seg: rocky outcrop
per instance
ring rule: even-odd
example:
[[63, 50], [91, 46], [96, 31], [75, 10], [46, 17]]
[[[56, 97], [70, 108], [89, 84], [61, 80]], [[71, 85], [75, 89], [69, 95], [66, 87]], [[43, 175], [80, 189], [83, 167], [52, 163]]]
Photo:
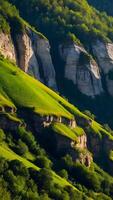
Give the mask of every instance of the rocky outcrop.
[[87, 137], [85, 133], [84, 134], [78, 137], [78, 141], [76, 145], [76, 147], [82, 149], [86, 149], [87, 147]]
[[105, 73], [103, 74], [108, 74], [109, 71], [113, 69], [113, 44], [111, 43], [107, 43], [101, 40], [102, 41], [99, 40], [95, 41], [92, 45], [93, 54], [94, 54], [97, 59], [102, 71]]
[[87, 137], [84, 131], [84, 134], [79, 136], [78, 136], [77, 140], [78, 139], [77, 143], [75, 142], [71, 142], [71, 145], [73, 149], [71, 151], [71, 155], [76, 162], [80, 162], [82, 164], [87, 165], [85, 166], [90, 167], [91, 164], [93, 160], [91, 153], [88, 151], [87, 146]]
[[17, 63], [20, 68], [27, 73], [28, 73], [33, 76], [37, 79], [40, 80], [39, 65], [37, 61], [37, 59], [32, 46], [32, 42], [28, 35], [26, 33], [22, 33], [15, 36], [15, 46], [17, 58]]
[[11, 60], [16, 62], [15, 53], [15, 51], [12, 40], [10, 36], [11, 35], [6, 34], [2, 32], [0, 34], [0, 52], [5, 58], [9, 58]]
[[96, 42], [92, 44], [92, 49], [93, 53], [97, 60], [102, 72], [103, 72], [103, 73], [105, 77], [106, 82], [107, 90], [112, 97], [113, 95], [113, 43], [108, 43], [101, 40], [102, 41], [98, 40], [96, 41], [94, 41]]
[[81, 164], [87, 166], [85, 167], [90, 167], [93, 160], [91, 153], [87, 150], [86, 149], [83, 151], [80, 150], [82, 149], [76, 149], [74, 157], [75, 157], [75, 161], [81, 163]]
[[50, 52], [50, 46], [48, 40], [45, 39], [32, 32], [30, 32], [30, 37], [32, 41], [33, 48], [36, 55], [37, 59], [39, 63], [40, 68], [42, 68], [43, 72], [44, 82], [45, 80], [46, 85], [53, 89], [57, 90], [56, 78], [55, 77], [55, 72], [51, 57]]
[[87, 167], [91, 167], [90, 166], [93, 160], [91, 153], [88, 151], [87, 146], [87, 137], [85, 133], [83, 135], [79, 136], [78, 137], [78, 141], [73, 141], [69, 138], [59, 134], [54, 133], [54, 134], [55, 139], [54, 137], [55, 144], [54, 146], [56, 150], [56, 153], [61, 155], [65, 155], [66, 153], [71, 155], [73, 160], [73, 161], [77, 162], [81, 162], [79, 163], [86, 165]]
[[79, 46], [74, 43], [72, 43], [68, 44], [60, 45], [60, 53], [61, 57], [65, 62], [65, 78], [72, 81], [73, 83], [78, 89], [81, 93], [91, 97], [95, 97], [96, 95], [100, 95], [103, 91], [99, 69], [97, 63], [91, 58], [83, 47]]
[[33, 76], [37, 79], [42, 81], [43, 82], [49, 87], [53, 89], [57, 90], [57, 86], [55, 78], [55, 72], [51, 57], [50, 52], [50, 46], [48, 40], [41, 36], [37, 33], [29, 29], [26, 29], [26, 32], [24, 33], [19, 34], [15, 36], [15, 47], [17, 54], [17, 62], [18, 64], [21, 68], [23, 70], [27, 73]]
[[87, 145], [89, 150], [93, 153], [95, 159], [96, 158], [100, 158], [101, 155], [101, 158], [104, 154], [104, 156], [107, 155], [107, 157], [112, 149], [113, 151], [113, 138], [108, 135], [107, 135], [104, 133], [102, 133], [102, 136], [101, 136], [93, 131], [92, 129], [87, 130], [86, 128], [87, 138]]
[[18, 65], [22, 70], [31, 75], [37, 79], [43, 82], [49, 87], [55, 90], [57, 90], [56, 78], [55, 77], [55, 72], [50, 52], [50, 46], [48, 40], [42, 36], [38, 33], [28, 28], [25, 28], [27, 29], [23, 32], [16, 34], [18, 33], [13, 34], [13, 38], [12, 39], [10, 34], [0, 33], [0, 53], [6, 58], [8, 58], [18, 64]]

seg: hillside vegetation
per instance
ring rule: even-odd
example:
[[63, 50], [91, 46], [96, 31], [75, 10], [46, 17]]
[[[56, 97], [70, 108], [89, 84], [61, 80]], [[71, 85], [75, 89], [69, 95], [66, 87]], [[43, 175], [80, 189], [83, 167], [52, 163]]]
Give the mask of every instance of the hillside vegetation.
[[[95, 116], [88, 111], [82, 112], [75, 106], [70, 103], [56, 92], [53, 91], [39, 81], [24, 73], [16, 64], [0, 55], [0, 200], [74, 200], [113, 200], [113, 132], [108, 125], [101, 125], [95, 120]], [[89, 5], [86, 0], [21, 0], [0, 0], [0, 31], [7, 34], [11, 35], [20, 33], [24, 33], [25, 27], [29, 27], [42, 37], [46, 37], [36, 31], [41, 31], [50, 39], [50, 43], [56, 48], [59, 43], [67, 41], [75, 41], [80, 44], [88, 44], [97, 37], [108, 41], [113, 40], [112, 36], [113, 30], [113, 17], [108, 17], [105, 13], [101, 13]], [[20, 10], [21, 18], [17, 9]], [[23, 20], [28, 20], [29, 24]], [[76, 105], [76, 97], [74, 101]], [[36, 28], [35, 30], [32, 26]]]
[[101, 13], [95, 10], [93, 7], [89, 6], [86, 0], [81, 1], [79, 0], [74, 1], [72, 0], [56, 0], [45, 0], [47, 1], [39, 0], [30, 0], [26, 2], [25, 0], [20, 1], [16, 0], [8, 0], [12, 3], [16, 5], [20, 12], [22, 16], [34, 26], [46, 35], [51, 41], [59, 42], [69, 39], [77, 41], [79, 44], [79, 40], [83, 43], [87, 43], [91, 40], [97, 37], [102, 38], [106, 40], [111, 39], [112, 41], [113, 24], [113, 20], [112, 18], [107, 16], [105, 13]]
[[[8, 60], [7, 60], [2, 57], [0, 61], [0, 80], [1, 106], [5, 108], [6, 105], [12, 108], [16, 106], [17, 112], [15, 113], [7, 113], [1, 112], [0, 115], [1, 119], [6, 116], [9, 120], [7, 125], [9, 128], [3, 126], [3, 130], [0, 130], [0, 153], [1, 161], [0, 173], [4, 176], [0, 180], [0, 185], [2, 193], [5, 189], [5, 198], [14, 199], [18, 199], [19, 193], [22, 199], [39, 199], [43, 198], [48, 199], [63, 200], [67, 198], [72, 200], [79, 199], [88, 199], [89, 196], [93, 199], [99, 198], [111, 200], [112, 195], [112, 183], [113, 185], [112, 177], [107, 174], [99, 168], [98, 169], [93, 165], [88, 169], [83, 165], [74, 163], [70, 155], [59, 158], [54, 158], [46, 153], [44, 149], [40, 147], [40, 141], [34, 131], [32, 132], [26, 130], [22, 121], [26, 120], [26, 114], [22, 120], [18, 115], [18, 112], [26, 108], [33, 114], [34, 113], [41, 116], [48, 115], [54, 115], [64, 117], [68, 119], [78, 118], [82, 118], [86, 120], [92, 119], [81, 112], [75, 107], [57, 94], [39, 82], [27, 75]], [[67, 125], [62, 123], [53, 123], [50, 127], [52, 132], [51, 134], [59, 134], [65, 138], [69, 138], [73, 141], [78, 141], [78, 137], [84, 135], [84, 129], [79, 126], [73, 129]], [[107, 137], [112, 141], [113, 139], [112, 134], [104, 129], [101, 125], [94, 121], [88, 131], [88, 134], [93, 134], [98, 137], [100, 141]], [[106, 187], [102, 184], [106, 183], [106, 177], [107, 175], [108, 188], [109, 192], [106, 192]], [[30, 189], [28, 183], [32, 183], [34, 189]], [[99, 174], [100, 170], [103, 175], [102, 179]], [[84, 149], [82, 153], [84, 154], [88, 151]], [[13, 122], [14, 130], [10, 123]], [[13, 189], [9, 188], [12, 183]], [[46, 134], [49, 130], [45, 128]], [[52, 135], [48, 142], [52, 139]], [[42, 192], [44, 188], [45, 193]], [[60, 176], [55, 173], [56, 171]]]
[[[59, 104], [60, 99], [61, 98], [57, 96], [56, 100], [53, 92], [53, 99], [52, 97], [51, 90], [46, 87], [47, 86], [42, 86], [42, 84], [34, 79], [27, 75], [18, 68], [12, 65], [6, 61], [0, 61], [0, 88], [2, 89], [1, 92], [2, 93], [6, 94], [17, 106], [22, 107], [31, 108], [35, 112], [41, 114], [45, 114], [45, 115], [49, 114], [58, 115], [64, 116], [68, 118], [72, 118], [72, 114], [67, 111], [63, 106]], [[4, 99], [4, 105], [5, 103], [5, 98], [3, 99], [2, 97], [2, 102]], [[47, 91], [47, 92], [44, 91], [48, 90]], [[15, 86], [16, 84], [16, 88]], [[46, 98], [46, 102], [45, 100]]]

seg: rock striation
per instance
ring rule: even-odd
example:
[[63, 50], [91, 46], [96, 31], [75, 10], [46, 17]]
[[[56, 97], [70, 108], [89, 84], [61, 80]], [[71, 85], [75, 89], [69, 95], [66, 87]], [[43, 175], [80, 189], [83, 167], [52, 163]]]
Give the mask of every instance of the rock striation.
[[27, 73], [33, 76], [37, 79], [43, 82], [49, 87], [55, 90], [57, 90], [57, 86], [56, 82], [54, 66], [53, 67], [52, 59], [50, 53], [50, 46], [48, 40], [41, 36], [37, 33], [29, 29], [27, 29], [25, 33], [20, 34], [16, 35], [16, 40], [17, 58], [17, 62], [20, 67]]
[[64, 60], [65, 64], [65, 78], [72, 81], [73, 83], [78, 89], [82, 94], [92, 97], [96, 97], [94, 96], [99, 95], [103, 92], [103, 89], [101, 79], [100, 71], [98, 66], [94, 59], [90, 56], [82, 46], [78, 46], [78, 45], [74, 43], [69, 43], [71, 44], [64, 44], [59, 46], [61, 58]]
[[55, 72], [50, 52], [50, 46], [48, 40], [44, 37], [39, 34], [40, 33], [35, 32], [29, 28], [25, 28], [27, 29], [23, 32], [13, 35], [12, 39], [10, 35], [3, 33], [0, 34], [0, 51], [2, 55], [6, 58], [8, 58], [11, 60], [15, 61], [20, 68], [27, 73], [31, 75], [37, 79], [43, 82], [49, 87], [55, 90], [57, 90], [57, 86], [56, 81]]
[[[95, 60], [90, 56], [83, 46], [78, 45], [74, 42], [69, 42], [59, 45], [59, 52], [61, 58], [65, 64], [64, 69], [64, 78], [72, 82], [75, 87], [75, 91], [77, 89], [84, 95], [94, 98], [98, 95], [101, 96], [101, 94], [108, 92], [113, 97], [113, 42], [106, 42], [98, 39], [91, 44], [91, 53], [95, 59]], [[24, 31], [16, 33], [12, 37], [12, 34], [7, 34], [3, 32], [0, 33], [0, 52], [4, 57], [9, 59], [18, 64], [19, 67], [25, 72], [29, 74], [39, 80], [45, 84], [49, 87], [57, 91], [56, 73], [54, 67], [50, 51], [50, 45], [48, 40], [44, 36], [37, 32], [26, 26]], [[102, 81], [104, 75], [104, 84]]]
[[10, 59], [12, 61], [16, 61], [15, 53], [15, 49], [10, 35], [6, 34], [5, 35], [2, 31], [0, 34], [0, 53], [6, 58]]
[[113, 96], [113, 43], [97, 40], [96, 39], [95, 43], [92, 44], [92, 50], [94, 55], [97, 60], [101, 70], [105, 77], [106, 83], [107, 92], [112, 96]]

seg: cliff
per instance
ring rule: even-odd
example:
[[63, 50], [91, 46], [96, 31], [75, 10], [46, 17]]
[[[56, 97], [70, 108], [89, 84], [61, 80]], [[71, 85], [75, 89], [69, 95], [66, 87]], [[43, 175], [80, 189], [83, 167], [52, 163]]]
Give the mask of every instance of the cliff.
[[[93, 58], [83, 46], [78, 45], [74, 42], [68, 42], [64, 44], [59, 44], [59, 52], [61, 59], [65, 64], [64, 69], [64, 79], [71, 80], [75, 87], [75, 91], [77, 89], [83, 94], [89, 97], [93, 97], [100, 96], [104, 93], [108, 92], [113, 97], [113, 92], [112, 88], [113, 84], [113, 76], [112, 78], [113, 70], [113, 44], [105, 42], [101, 40], [97, 40], [91, 45]], [[50, 45], [48, 40], [44, 37], [38, 33], [27, 27], [26, 26], [25, 31], [16, 34], [12, 36], [11, 34], [6, 34], [2, 32], [0, 34], [0, 50], [1, 54], [13, 61], [17, 63], [20, 68], [27, 73], [44, 83], [49, 87], [55, 90], [59, 90], [57, 88], [58, 83], [56, 81], [56, 76], [59, 76], [55, 71], [50, 51]], [[104, 76], [106, 82], [102, 82]]]
[[15, 50], [11, 37], [12, 36], [8, 34], [4, 34], [2, 31], [0, 34], [0, 52], [3, 56], [4, 55], [5, 58], [9, 58], [11, 60], [15, 61], [16, 59], [15, 54]]
[[103, 89], [101, 79], [100, 70], [97, 64], [94, 59], [92, 59], [84, 48], [80, 46], [76, 45], [76, 43], [72, 43], [70, 44], [66, 45], [61, 45], [60, 48], [60, 54], [65, 63], [65, 78], [69, 80], [72, 80], [73, 83], [78, 89], [81, 93], [91, 97], [95, 97], [96, 95], [100, 95], [103, 93]]
[[92, 44], [92, 49], [93, 53], [96, 58], [99, 65], [100, 69], [102, 73], [105, 78], [105, 82], [104, 84], [106, 85], [107, 91], [112, 97], [113, 95], [113, 76], [112, 78], [113, 70], [113, 43], [109, 42], [110, 43], [106, 42], [105, 42], [101, 40], [96, 40], [95, 43]]
[[2, 32], [0, 35], [0, 51], [2, 55], [6, 58], [8, 58], [13, 61], [17, 63], [20, 68], [27, 73], [39, 80], [43, 82], [49, 87], [55, 90], [57, 90], [57, 85], [55, 75], [55, 71], [53, 66], [52, 59], [50, 53], [50, 46], [48, 40], [40, 34], [27, 27], [26, 27], [24, 31], [20, 33], [15, 33], [11, 38], [11, 34], [6, 34]]

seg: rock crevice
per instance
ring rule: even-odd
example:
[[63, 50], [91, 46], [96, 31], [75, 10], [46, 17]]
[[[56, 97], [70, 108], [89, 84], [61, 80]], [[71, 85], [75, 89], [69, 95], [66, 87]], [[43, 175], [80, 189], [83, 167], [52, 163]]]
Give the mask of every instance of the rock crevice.
[[60, 45], [59, 50], [60, 48], [60, 53], [61, 57], [65, 62], [65, 78], [72, 81], [75, 86], [77, 86], [78, 89], [81, 93], [90, 97], [94, 97], [97, 95], [101, 95], [103, 92], [103, 90], [99, 68], [96, 62], [93, 58], [92, 59], [84, 48], [79, 46], [74, 43], [70, 43], [70, 45]]

